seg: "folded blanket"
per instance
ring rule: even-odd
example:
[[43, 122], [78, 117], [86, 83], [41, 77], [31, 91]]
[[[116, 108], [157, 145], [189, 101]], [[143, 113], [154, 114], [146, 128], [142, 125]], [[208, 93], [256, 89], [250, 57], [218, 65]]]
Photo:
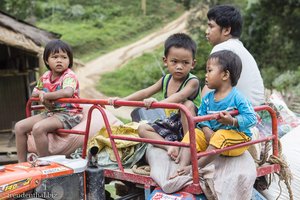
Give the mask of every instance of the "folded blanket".
[[[105, 127], [103, 127], [94, 137], [89, 140], [88, 145], [88, 149], [92, 147], [93, 146], [98, 146], [100, 152], [102, 149], [107, 147], [107, 151], [109, 152], [110, 158], [112, 161], [116, 161], [115, 155], [114, 154], [109, 136]], [[113, 135], [120, 135], [133, 137], [137, 138], [139, 137], [137, 131], [137, 130], [139, 123], [133, 122], [128, 124], [116, 126], [111, 126], [111, 130]], [[134, 151], [134, 146], [140, 142], [129, 141], [125, 140], [115, 140], [116, 146], [118, 149], [121, 160], [125, 159], [128, 156], [132, 155]]]
[[[103, 167], [108, 168], [117, 168], [116, 158], [112, 148], [111, 142], [109, 136], [105, 127], [103, 127], [94, 137], [90, 139], [88, 145], [88, 149], [96, 145], [99, 149], [98, 160], [98, 164]], [[142, 158], [145, 152], [147, 144], [143, 144], [139, 142], [123, 140], [116, 139], [115, 142], [123, 167], [131, 167]], [[132, 137], [139, 138], [137, 131], [139, 124], [146, 123], [142, 121], [139, 123], [135, 122], [127, 123], [129, 124], [115, 126], [111, 126], [111, 130], [113, 135], [119, 135]]]

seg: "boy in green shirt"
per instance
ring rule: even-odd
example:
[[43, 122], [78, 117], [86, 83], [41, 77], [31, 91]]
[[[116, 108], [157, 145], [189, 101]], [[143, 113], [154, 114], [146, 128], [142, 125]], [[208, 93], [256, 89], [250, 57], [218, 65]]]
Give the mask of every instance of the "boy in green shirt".
[[[159, 102], [170, 103], [183, 103], [191, 112], [196, 117], [197, 109], [200, 105], [201, 100], [200, 87], [200, 83], [198, 78], [189, 72], [195, 67], [196, 44], [189, 36], [183, 33], [177, 33], [170, 36], [165, 42], [165, 47], [163, 60], [164, 66], [168, 68], [169, 74], [167, 74], [161, 78], [155, 83], [147, 88], [138, 91], [122, 99], [124, 100], [135, 101], [144, 100], [145, 106], [149, 108], [153, 102], [157, 102], [157, 100], [149, 97], [163, 90], [164, 99]], [[183, 113], [178, 112], [178, 110], [166, 110], [167, 118], [153, 123], [145, 124], [140, 125], [138, 129], [139, 137], [159, 140], [180, 141], [188, 130], [188, 126], [186, 118]], [[171, 146], [163, 145], [154, 145], [167, 150], [170, 157], [174, 159], [178, 156], [178, 152], [173, 152]], [[110, 98], [109, 101], [113, 106], [113, 102], [117, 98]]]

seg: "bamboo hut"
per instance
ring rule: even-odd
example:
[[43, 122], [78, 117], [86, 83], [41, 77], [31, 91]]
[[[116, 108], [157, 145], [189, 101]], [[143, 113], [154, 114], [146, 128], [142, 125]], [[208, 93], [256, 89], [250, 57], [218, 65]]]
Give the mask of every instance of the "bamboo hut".
[[[19, 120], [25, 117], [25, 106], [27, 101], [36, 82], [37, 77], [44, 65], [42, 59], [43, 46], [51, 40], [60, 38], [61, 35], [41, 29], [34, 26], [21, 20], [19, 20], [5, 13], [0, 11], [0, 114], [0, 137], [4, 135], [3, 133], [11, 132], [14, 123]], [[3, 145], [0, 144], [0, 153], [5, 151], [3, 149]], [[2, 137], [1, 142], [5, 141]]]

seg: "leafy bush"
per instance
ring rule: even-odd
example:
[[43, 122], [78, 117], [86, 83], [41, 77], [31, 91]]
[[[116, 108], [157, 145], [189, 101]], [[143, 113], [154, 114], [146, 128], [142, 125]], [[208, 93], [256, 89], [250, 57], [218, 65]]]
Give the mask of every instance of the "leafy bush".
[[289, 88], [293, 86], [289, 80], [289, 75], [296, 74], [299, 67], [300, 59], [298, 48], [299, 50], [300, 43], [300, 0], [281, 0], [283, 1], [275, 0], [261, 0], [256, 3], [251, 5], [250, 9], [246, 11], [245, 22], [245, 26], [243, 36], [245, 42], [245, 46], [252, 52], [263, 72], [267, 72], [272, 71], [272, 73], [264, 73], [263, 76], [266, 87], [270, 89], [276, 89], [281, 90], [284, 88]]
[[71, 18], [74, 19], [82, 19], [83, 15], [84, 17], [85, 11], [85, 10], [83, 6], [78, 4], [71, 6], [71, 9], [67, 12], [69, 13]]
[[286, 94], [289, 93], [295, 93], [298, 95], [300, 94], [299, 90], [294, 90], [295, 88], [299, 88], [300, 86], [299, 80], [300, 78], [300, 68], [299, 68], [296, 73], [293, 71], [289, 71], [289, 70], [281, 74], [277, 77], [275, 79], [273, 82], [273, 86], [279, 91]]

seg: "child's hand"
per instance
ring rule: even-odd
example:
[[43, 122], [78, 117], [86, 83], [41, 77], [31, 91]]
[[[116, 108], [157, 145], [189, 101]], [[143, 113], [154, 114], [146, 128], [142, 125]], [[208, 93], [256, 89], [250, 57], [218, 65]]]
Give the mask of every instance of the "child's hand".
[[49, 110], [53, 109], [54, 107], [54, 102], [50, 101], [51, 100], [47, 100], [46, 95], [46, 93], [42, 91], [39, 93], [39, 98], [41, 103]]
[[172, 179], [176, 178], [177, 176], [188, 175], [190, 172], [192, 168], [192, 167], [190, 164], [189, 166], [185, 166], [181, 168], [178, 169], [176, 173], [176, 174], [173, 175], [169, 177], [169, 180]]
[[120, 99], [122, 98], [116, 97], [110, 97], [112, 98], [108, 98], [108, 103], [115, 108], [119, 108], [121, 106], [118, 106], [114, 105], [115, 101]]
[[44, 103], [44, 98], [45, 92], [44, 91], [40, 91], [39, 94], [39, 98], [41, 103]]
[[155, 102], [156, 102], [158, 101], [154, 98], [147, 98], [149, 99], [144, 99], [144, 104], [148, 110], [150, 108], [152, 103]]
[[52, 110], [55, 106], [54, 107], [54, 102], [48, 101], [49, 100], [44, 100], [44, 102], [42, 103], [48, 110]]
[[170, 157], [171, 159], [175, 161], [175, 163], [179, 163], [180, 159], [180, 154], [181, 152], [179, 147], [173, 146], [169, 146], [167, 149], [167, 153]]
[[233, 123], [234, 118], [230, 115], [228, 111], [222, 111], [218, 114], [220, 114], [220, 119], [217, 120], [218, 122], [223, 124], [226, 125], [232, 125]]

